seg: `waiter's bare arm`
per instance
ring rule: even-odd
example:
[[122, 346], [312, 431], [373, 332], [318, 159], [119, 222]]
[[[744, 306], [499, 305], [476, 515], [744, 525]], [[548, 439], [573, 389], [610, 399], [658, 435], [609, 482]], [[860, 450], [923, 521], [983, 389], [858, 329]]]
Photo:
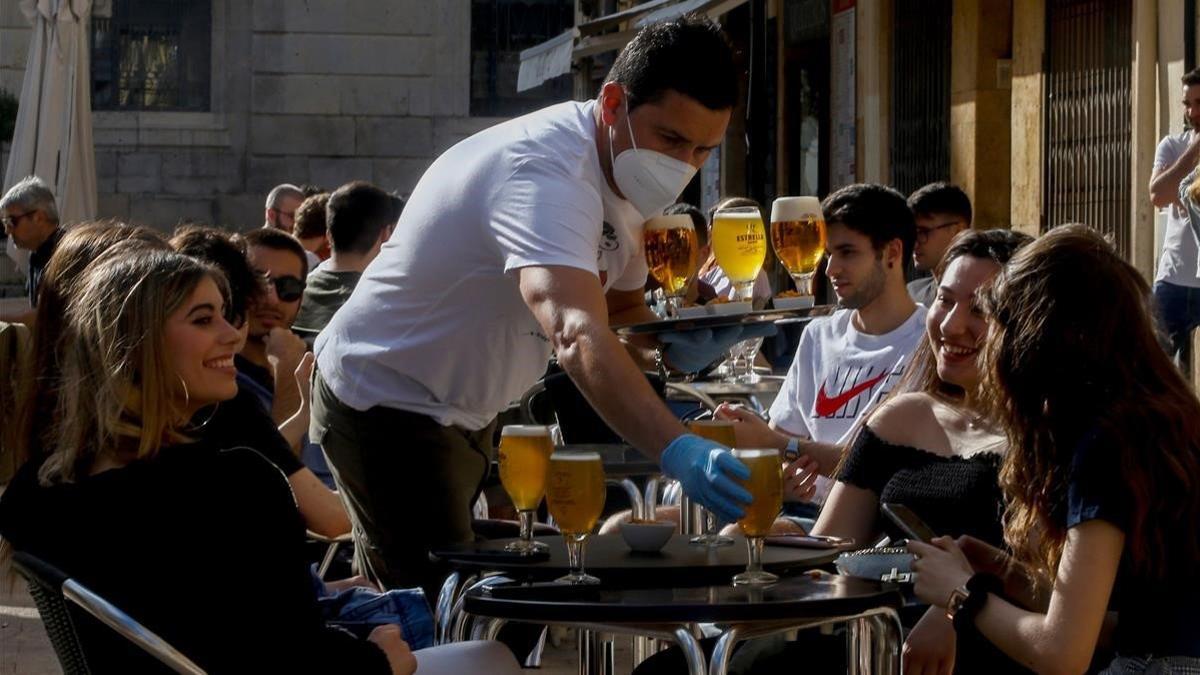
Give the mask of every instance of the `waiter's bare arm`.
[[[653, 322], [661, 319], [646, 306], [644, 292], [640, 290], [623, 291], [614, 289], [607, 292], [605, 296], [608, 313], [608, 324], [612, 326]], [[654, 336], [642, 335], [623, 338], [622, 342], [638, 367], [643, 370], [654, 370], [657, 366], [654, 359], [654, 349], [660, 345]]]
[[590, 403], [619, 435], [655, 460], [672, 440], [685, 432], [681, 424], [660, 400], [621, 342], [609, 327], [609, 312], [604, 292], [596, 276], [584, 270], [559, 266], [536, 266], [519, 269], [519, 285], [524, 300], [551, 341], [560, 363]]

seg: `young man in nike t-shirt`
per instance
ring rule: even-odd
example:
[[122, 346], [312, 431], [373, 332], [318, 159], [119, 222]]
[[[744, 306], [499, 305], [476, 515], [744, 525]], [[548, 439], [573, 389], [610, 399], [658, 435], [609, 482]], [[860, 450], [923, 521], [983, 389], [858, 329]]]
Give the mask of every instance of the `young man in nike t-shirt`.
[[[822, 474], [829, 475], [838, 464], [843, 447], [857, 420], [898, 381], [910, 356], [923, 334], [926, 308], [913, 302], [906, 288], [902, 264], [911, 256], [915, 237], [914, 218], [901, 194], [885, 186], [861, 184], [844, 187], [826, 198], [822, 206], [827, 225], [827, 275], [838, 298], [840, 309], [831, 315], [813, 320], [803, 332], [793, 363], [770, 410], [769, 426], [748, 411], [723, 406], [720, 415], [737, 419], [738, 443], [750, 447], [775, 447], [815, 458]], [[785, 498], [801, 493], [800, 481], [790, 473]], [[828, 486], [818, 486], [819, 497], [828, 491]]]

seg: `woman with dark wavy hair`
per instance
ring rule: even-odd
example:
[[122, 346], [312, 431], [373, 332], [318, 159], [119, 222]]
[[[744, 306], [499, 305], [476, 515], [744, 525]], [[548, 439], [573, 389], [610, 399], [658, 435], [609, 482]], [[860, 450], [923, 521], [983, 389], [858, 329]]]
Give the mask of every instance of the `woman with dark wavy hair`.
[[1007, 503], [1004, 536], [1014, 555], [1009, 559], [976, 543], [963, 547], [945, 537], [909, 546], [918, 556], [916, 593], [925, 601], [947, 608], [959, 630], [971, 624], [1003, 651], [1038, 672], [1083, 673], [1092, 662], [1110, 606], [1117, 610], [1113, 642], [1117, 655], [1103, 673], [1200, 673], [1200, 536], [1200, 402], [1162, 348], [1155, 330], [1148, 283], [1101, 236], [1079, 224], [1055, 229], [1018, 253], [982, 300], [991, 325], [985, 349], [985, 391], [1011, 442], [1000, 476]]

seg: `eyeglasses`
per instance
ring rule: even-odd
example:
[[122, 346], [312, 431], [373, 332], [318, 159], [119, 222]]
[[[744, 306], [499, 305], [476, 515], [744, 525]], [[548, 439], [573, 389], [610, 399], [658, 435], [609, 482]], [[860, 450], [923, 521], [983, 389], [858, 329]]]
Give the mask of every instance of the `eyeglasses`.
[[268, 287], [273, 287], [276, 295], [279, 300], [283, 302], [293, 302], [301, 299], [306, 285], [303, 280], [295, 276], [288, 275], [277, 277], [272, 277], [268, 272], [258, 272], [259, 276]]
[[0, 218], [0, 222], [5, 228], [12, 229], [23, 219], [34, 214], [36, 210], [18, 214], [10, 217], [8, 216]]
[[921, 243], [926, 243], [930, 237], [934, 232], [958, 225], [963, 221], [957, 220], [926, 228], [916, 227], [916, 240]]

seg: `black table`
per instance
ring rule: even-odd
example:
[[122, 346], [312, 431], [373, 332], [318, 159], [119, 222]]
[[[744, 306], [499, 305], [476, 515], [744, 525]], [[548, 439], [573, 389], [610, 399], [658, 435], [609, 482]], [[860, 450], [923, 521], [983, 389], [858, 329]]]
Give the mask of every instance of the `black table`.
[[[516, 621], [574, 626], [593, 635], [627, 634], [673, 640], [682, 648], [691, 675], [725, 673], [732, 648], [741, 640], [795, 629], [833, 623], [848, 623], [850, 673], [899, 674], [901, 630], [897, 611], [904, 599], [896, 585], [816, 572], [792, 577], [767, 587], [734, 587], [727, 584], [706, 587], [625, 589], [544, 584], [504, 584], [468, 591], [463, 599], [466, 614], [487, 618], [472, 637], [493, 638], [505, 621]], [[697, 642], [694, 626], [700, 622], [717, 624], [722, 632], [709, 664]], [[581, 656], [592, 656], [582, 667], [608, 673], [612, 664], [596, 656], [612, 649], [581, 644]]]
[[[589, 536], [586, 544], [585, 571], [599, 578], [604, 586], [630, 588], [664, 587], [671, 588], [727, 584], [733, 576], [746, 568], [748, 556], [743, 537], [735, 536], [734, 546], [708, 547], [688, 543], [688, 536], [676, 533], [659, 554], [632, 553], [619, 534]], [[565, 543], [561, 536], [535, 537], [549, 546], [549, 557], [532, 560], [496, 555], [510, 540], [496, 540], [451, 546], [432, 551], [431, 557], [445, 562], [457, 571], [475, 575], [496, 572], [518, 581], [545, 581], [564, 576], [569, 570]], [[763, 565], [766, 570], [781, 575], [793, 574], [833, 562], [839, 551], [768, 546], [763, 551]]]

